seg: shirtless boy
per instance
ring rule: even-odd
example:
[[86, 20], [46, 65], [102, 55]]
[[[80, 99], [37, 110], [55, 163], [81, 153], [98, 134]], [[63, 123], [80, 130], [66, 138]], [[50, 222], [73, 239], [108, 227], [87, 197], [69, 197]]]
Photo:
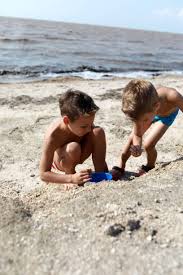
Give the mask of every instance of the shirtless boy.
[[155, 147], [157, 143], [162, 137], [174, 121], [178, 113], [179, 109], [183, 112], [183, 98], [181, 94], [173, 88], [163, 87], [156, 89], [151, 82], [142, 80], [131, 80], [124, 89], [122, 96], [122, 110], [126, 116], [132, 120], [133, 124], [133, 129], [128, 141], [123, 150], [121, 157], [119, 166], [114, 166], [112, 170], [113, 178], [118, 179], [121, 177], [125, 170], [126, 163], [130, 156], [139, 157], [142, 152], [142, 138], [147, 129], [151, 126], [148, 136], [144, 139], [143, 146], [147, 156], [147, 163], [140, 168], [137, 175], [139, 176], [147, 172], [155, 167], [157, 156], [157, 152]]
[[[61, 96], [59, 100], [59, 104], [61, 115], [59, 119], [51, 124], [46, 133], [44, 142], [42, 155], [40, 163], [40, 176], [43, 181], [47, 182], [82, 185], [89, 180], [91, 172], [87, 169], [76, 173], [75, 169], [76, 165], [83, 163], [91, 154], [92, 156], [93, 164], [96, 172], [108, 171], [107, 165], [105, 161], [106, 149], [106, 145], [105, 134], [102, 128], [94, 126], [95, 115], [99, 108], [95, 104], [91, 97], [81, 91], [70, 89]], [[55, 170], [61, 171], [66, 173], [54, 173]]]

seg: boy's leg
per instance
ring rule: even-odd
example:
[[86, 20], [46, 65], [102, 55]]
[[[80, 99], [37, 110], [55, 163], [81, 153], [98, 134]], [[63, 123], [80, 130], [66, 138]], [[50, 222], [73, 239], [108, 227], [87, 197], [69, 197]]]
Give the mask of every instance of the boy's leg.
[[147, 166], [150, 168], [154, 168], [157, 156], [157, 152], [155, 148], [155, 147], [157, 143], [161, 138], [167, 130], [169, 127], [161, 122], [157, 122], [152, 125], [152, 128], [149, 134], [146, 138], [144, 142], [144, 148], [147, 154]]
[[90, 133], [88, 133], [81, 144], [81, 163], [83, 163], [92, 153], [92, 158], [94, 166], [96, 172], [107, 171], [109, 170], [105, 161], [106, 153], [106, 142], [104, 130], [100, 127], [94, 127]]
[[[64, 172], [67, 174], [74, 174], [76, 165], [79, 163], [81, 155], [81, 147], [79, 143], [75, 142], [71, 142], [62, 147], [57, 149], [55, 152], [53, 162], [53, 167], [56, 166], [56, 169]], [[69, 189], [74, 187], [75, 188], [78, 186], [74, 184], [64, 184], [65, 190], [69, 190]]]
[[57, 149], [55, 152], [54, 156], [53, 163], [58, 169], [66, 173], [67, 174], [74, 174], [75, 172], [75, 168], [78, 163], [80, 163], [81, 153], [81, 147], [79, 143], [75, 142], [71, 142], [62, 147]]

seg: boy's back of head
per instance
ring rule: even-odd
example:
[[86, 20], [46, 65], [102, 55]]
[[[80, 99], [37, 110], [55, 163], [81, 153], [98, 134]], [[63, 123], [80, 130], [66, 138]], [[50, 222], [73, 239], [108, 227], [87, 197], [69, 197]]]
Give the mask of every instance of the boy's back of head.
[[142, 80], [131, 80], [126, 86], [123, 91], [122, 98], [122, 110], [127, 116], [133, 120], [135, 120], [139, 119], [139, 117], [145, 113], [151, 112], [153, 111], [155, 106], [158, 101], [158, 95], [156, 90], [152, 83], [148, 81]]
[[72, 121], [73, 121], [79, 118], [80, 116], [85, 115], [89, 115], [93, 113], [96, 113], [99, 109], [99, 108], [94, 102], [92, 98], [88, 95], [78, 90], [72, 89], [70, 89], [65, 92], [65, 93], [61, 95], [59, 99], [59, 103], [60, 111], [62, 116], [66, 115]]

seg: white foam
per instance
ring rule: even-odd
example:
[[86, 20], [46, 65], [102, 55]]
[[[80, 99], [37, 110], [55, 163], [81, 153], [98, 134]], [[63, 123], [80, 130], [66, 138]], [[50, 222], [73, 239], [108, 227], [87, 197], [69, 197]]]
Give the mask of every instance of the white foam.
[[[89, 79], [94, 80], [105, 79], [120, 78], [124, 77], [129, 78], [148, 78], [152, 77], [152, 75], [156, 74], [155, 72], [137, 71], [116, 73], [114, 72], [97, 72], [87, 71], [88, 70], [81, 72], [62, 73], [58, 74], [54, 73], [42, 74], [40, 75], [41, 79], [53, 78], [60, 77], [70, 77], [68, 76], [80, 77], [84, 79]], [[161, 72], [157, 72], [157, 74], [164, 75], [183, 75], [183, 71], [163, 71]]]

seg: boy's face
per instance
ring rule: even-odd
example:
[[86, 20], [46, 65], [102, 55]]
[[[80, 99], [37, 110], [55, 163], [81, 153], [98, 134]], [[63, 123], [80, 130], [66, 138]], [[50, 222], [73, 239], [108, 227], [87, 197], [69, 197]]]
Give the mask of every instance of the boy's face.
[[92, 129], [95, 116], [95, 112], [94, 114], [83, 116], [85, 115], [80, 116], [79, 118], [71, 122], [68, 118], [68, 122], [67, 125], [70, 131], [76, 135], [80, 137], [84, 136], [85, 135], [91, 131]]
[[157, 113], [160, 107], [160, 102], [157, 102], [154, 106], [153, 111], [145, 113], [139, 117], [136, 121], [137, 125], [138, 123], [142, 126], [145, 127], [150, 126], [154, 118], [154, 117]]
[[144, 125], [145, 126], [149, 125], [151, 124], [153, 120], [155, 115], [156, 115], [158, 110], [160, 107], [160, 102], [157, 102], [154, 107], [152, 112], [143, 113], [145, 114], [141, 115], [140, 118], [136, 121]]
[[145, 126], [149, 126], [152, 122], [154, 118], [155, 114], [155, 112], [149, 112], [147, 113], [146, 113], [140, 116], [140, 118], [135, 122], [142, 124], [145, 128]]

